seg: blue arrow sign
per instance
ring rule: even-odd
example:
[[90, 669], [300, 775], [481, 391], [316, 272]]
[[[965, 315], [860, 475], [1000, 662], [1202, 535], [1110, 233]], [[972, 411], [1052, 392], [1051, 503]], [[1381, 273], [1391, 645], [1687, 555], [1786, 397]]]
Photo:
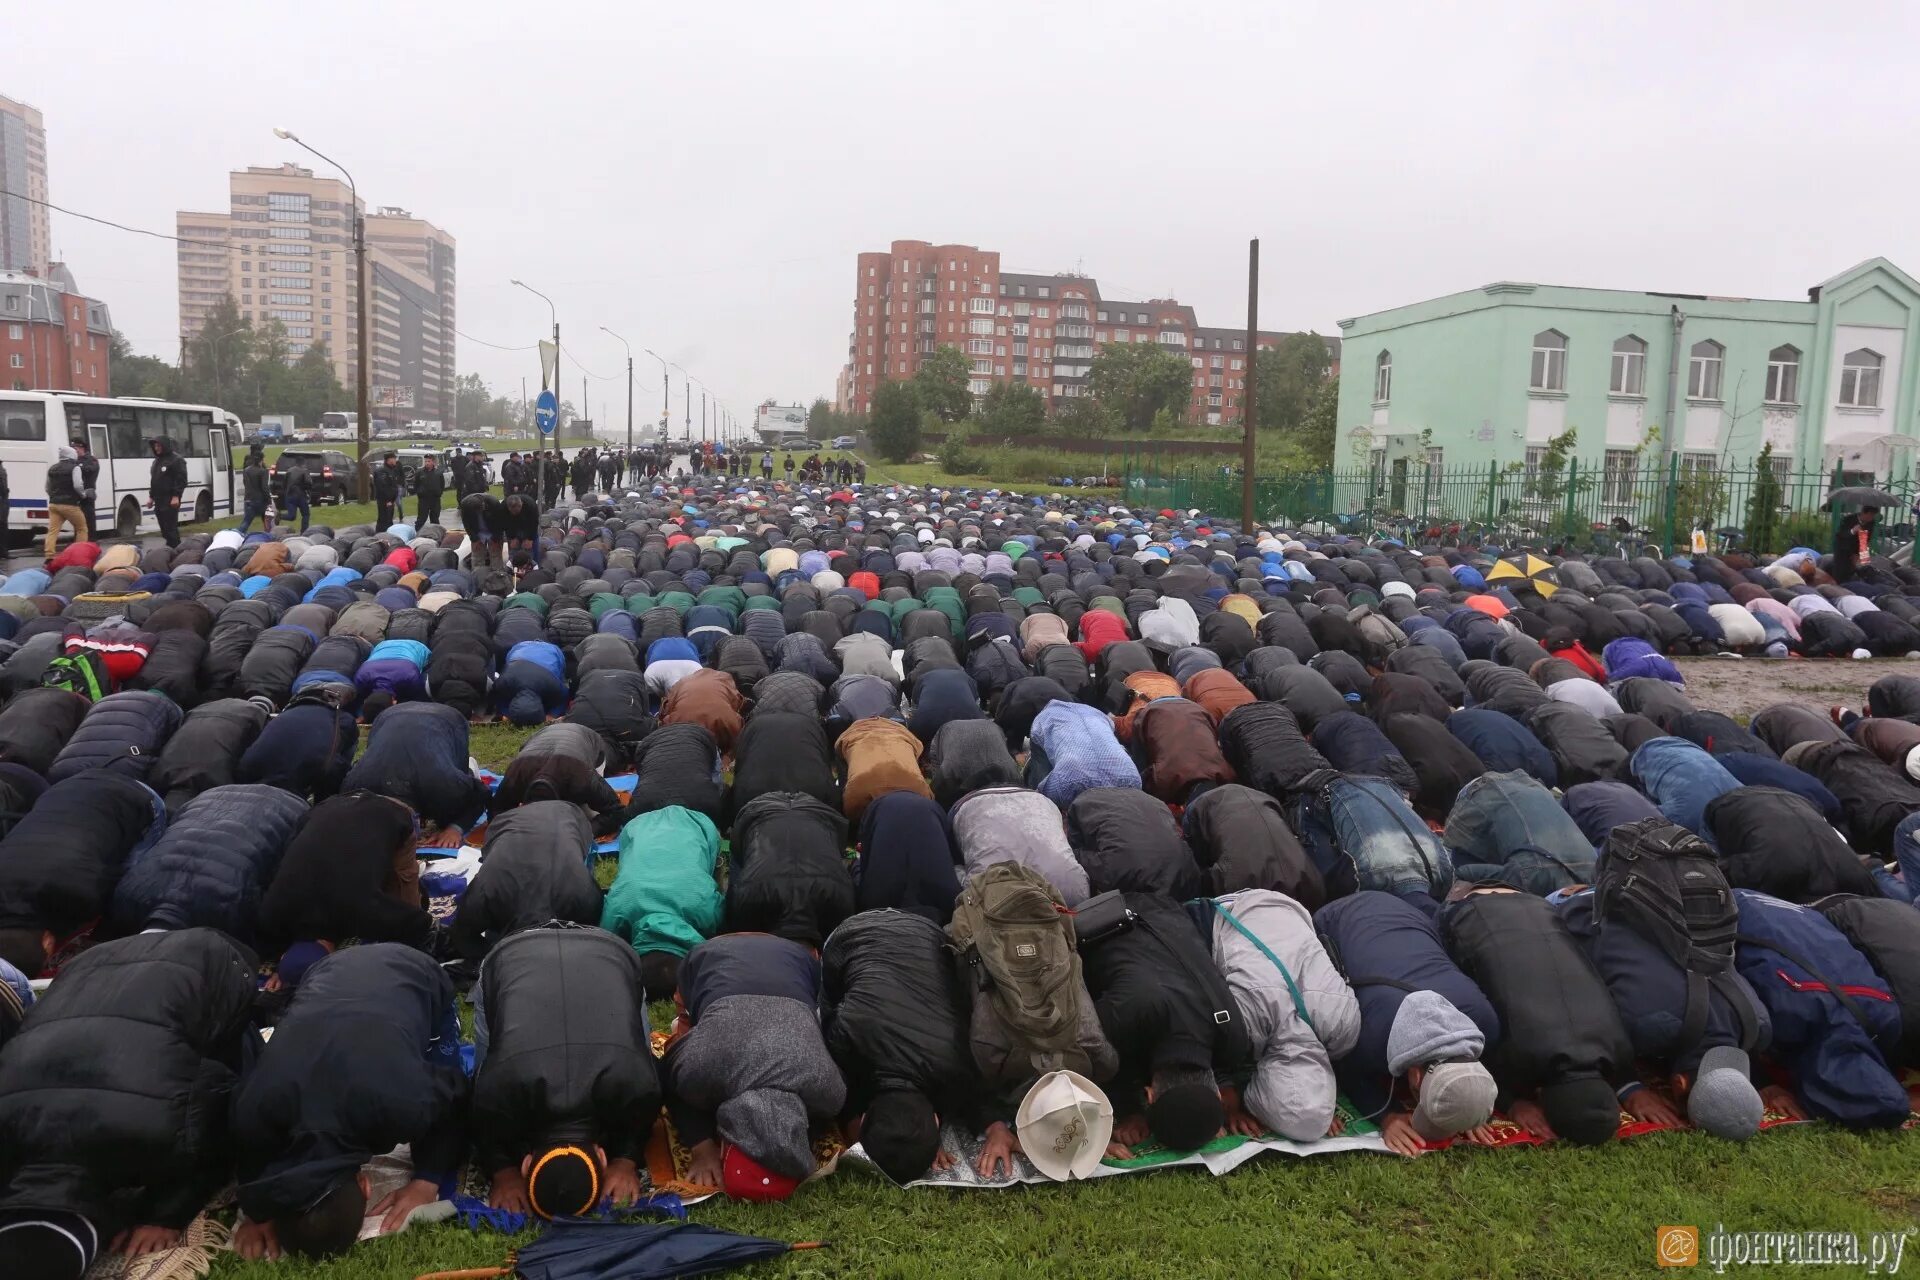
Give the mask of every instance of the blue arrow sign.
[[556, 432], [558, 404], [556, 394], [550, 390], [542, 390], [536, 401], [534, 415], [537, 427], [542, 434], [550, 436]]

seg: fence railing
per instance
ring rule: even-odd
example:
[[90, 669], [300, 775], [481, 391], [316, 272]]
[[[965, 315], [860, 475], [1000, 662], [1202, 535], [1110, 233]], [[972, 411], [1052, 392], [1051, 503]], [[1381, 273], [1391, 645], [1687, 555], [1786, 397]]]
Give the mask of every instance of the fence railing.
[[[1844, 484], [1877, 484], [1902, 500], [1879, 520], [1876, 542], [1894, 544], [1912, 540], [1913, 475], [1886, 481], [1839, 470], [1786, 469], [1755, 463], [1707, 468], [1680, 457], [1654, 457], [1624, 467], [1569, 457], [1560, 467], [1528, 467], [1522, 464], [1429, 467], [1416, 457], [1368, 467], [1255, 476], [1255, 519], [1281, 528], [1311, 527], [1414, 541], [1468, 540], [1605, 550], [1657, 547], [1668, 551], [1693, 545], [1698, 530], [1709, 548], [1780, 552], [1793, 545], [1829, 546], [1841, 516], [1826, 504], [1826, 494]], [[1241, 511], [1241, 480], [1237, 466], [1184, 465], [1170, 470], [1149, 458], [1126, 469], [1126, 501], [1136, 507], [1200, 511], [1235, 519]]]

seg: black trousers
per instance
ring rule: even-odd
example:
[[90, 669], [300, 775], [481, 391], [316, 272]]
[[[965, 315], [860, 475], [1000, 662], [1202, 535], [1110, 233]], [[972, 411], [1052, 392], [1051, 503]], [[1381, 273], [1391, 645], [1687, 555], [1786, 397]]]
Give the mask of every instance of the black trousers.
[[[154, 499], [154, 507], [160, 533], [166, 545], [170, 548], [179, 546], [181, 540], [179, 532], [179, 508], [169, 499]], [[0, 526], [0, 542], [4, 542], [4, 528]], [[4, 520], [4, 516], [0, 516], [0, 520]]]
[[431, 523], [436, 523], [440, 520], [441, 497], [437, 495], [432, 497], [420, 496], [416, 497], [417, 525], [422, 526]]
[[376, 526], [378, 531], [383, 531], [394, 523], [395, 501], [388, 499], [376, 499]]

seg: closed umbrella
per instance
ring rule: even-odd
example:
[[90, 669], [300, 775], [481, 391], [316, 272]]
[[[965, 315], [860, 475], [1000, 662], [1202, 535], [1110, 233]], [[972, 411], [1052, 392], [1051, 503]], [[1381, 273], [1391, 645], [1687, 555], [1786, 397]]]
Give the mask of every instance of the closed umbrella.
[[429, 1273], [416, 1280], [483, 1280], [512, 1276], [524, 1280], [656, 1280], [707, 1275], [796, 1250], [822, 1247], [817, 1243], [794, 1243], [731, 1232], [703, 1224], [683, 1222], [632, 1224], [616, 1222], [570, 1221], [554, 1223], [536, 1240], [512, 1254], [507, 1266]]

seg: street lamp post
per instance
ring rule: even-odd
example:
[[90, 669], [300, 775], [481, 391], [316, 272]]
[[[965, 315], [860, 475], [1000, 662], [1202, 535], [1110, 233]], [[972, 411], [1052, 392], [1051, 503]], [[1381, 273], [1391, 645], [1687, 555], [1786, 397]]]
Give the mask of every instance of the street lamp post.
[[368, 270], [364, 217], [353, 176], [341, 164], [305, 142], [288, 130], [276, 127], [273, 132], [280, 139], [293, 142], [341, 172], [348, 182], [353, 216], [354, 251], [356, 256], [357, 372], [357, 440], [356, 501], [367, 502], [370, 495], [370, 475], [368, 459], [370, 422], [370, 340], [369, 299], [371, 280]]
[[691, 401], [692, 379], [685, 369], [674, 363], [673, 368], [681, 372], [683, 376], [683, 383], [685, 394], [685, 412], [683, 433], [684, 437], [690, 444], [691, 440]]
[[[548, 304], [552, 323], [553, 342], [555, 349], [553, 389], [557, 401], [559, 394], [560, 354], [560, 327], [557, 320], [557, 311], [550, 297], [514, 278], [511, 283], [539, 297]], [[541, 448], [536, 455], [536, 493], [545, 494], [544, 476], [546, 448]], [[557, 449], [560, 444], [558, 415], [556, 406], [554, 445]], [[543, 364], [543, 390], [547, 390], [545, 371]]]
[[601, 330], [621, 341], [627, 352], [627, 370], [628, 392], [627, 415], [627, 438], [626, 447], [630, 455], [633, 449], [633, 357], [630, 345], [625, 339], [602, 325]]
[[660, 426], [660, 445], [665, 446], [668, 423], [670, 419], [670, 376], [668, 370], [668, 361], [650, 349], [646, 349], [646, 353], [660, 362], [662, 366], [662, 383], [663, 389], [662, 416]]

